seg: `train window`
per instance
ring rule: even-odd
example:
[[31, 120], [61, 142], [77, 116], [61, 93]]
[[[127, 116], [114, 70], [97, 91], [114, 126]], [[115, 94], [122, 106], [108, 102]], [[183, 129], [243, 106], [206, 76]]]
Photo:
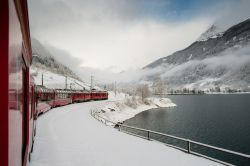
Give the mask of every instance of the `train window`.
[[58, 96], [59, 99], [64, 99], [68, 98], [68, 94], [66, 93], [59, 93]]

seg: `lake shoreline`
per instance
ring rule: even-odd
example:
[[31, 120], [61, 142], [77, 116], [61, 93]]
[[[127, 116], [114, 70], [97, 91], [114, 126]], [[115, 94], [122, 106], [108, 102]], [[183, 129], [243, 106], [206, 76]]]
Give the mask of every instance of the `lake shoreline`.
[[[162, 96], [166, 96], [170, 95], [168, 96], [181, 95], [228, 95], [232, 94], [237, 95], [246, 94], [250, 94], [250, 92], [236, 92], [232, 93], [218, 92], [211, 92], [207, 93], [173, 93], [173, 94], [171, 93], [167, 94], [163, 94]], [[160, 97], [160, 95], [154, 95], [159, 97]]]
[[176, 104], [172, 102], [169, 98], [154, 98], [154, 97], [148, 99], [149, 103], [145, 104], [146, 103], [135, 102], [136, 104], [136, 106], [132, 106], [128, 104], [126, 98], [122, 99], [124, 100], [116, 101], [112, 101], [108, 103], [105, 105], [99, 106], [101, 107], [94, 111], [98, 116], [108, 120], [115, 123], [122, 123], [125, 121], [134, 117], [138, 114], [145, 111], [155, 108], [165, 108], [176, 107]]

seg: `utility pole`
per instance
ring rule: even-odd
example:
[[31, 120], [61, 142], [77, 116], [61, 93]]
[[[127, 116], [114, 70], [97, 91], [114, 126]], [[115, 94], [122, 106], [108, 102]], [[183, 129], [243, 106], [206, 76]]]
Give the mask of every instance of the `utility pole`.
[[91, 91], [92, 93], [93, 85], [93, 76], [91, 76], [91, 85], [90, 89], [91, 87]]
[[65, 76], [65, 89], [67, 89], [67, 76]]
[[116, 80], [115, 82], [115, 97], [117, 93], [117, 89]]
[[42, 88], [43, 86], [43, 72], [42, 74]]
[[72, 91], [72, 84], [74, 83], [70, 83], [70, 88]]

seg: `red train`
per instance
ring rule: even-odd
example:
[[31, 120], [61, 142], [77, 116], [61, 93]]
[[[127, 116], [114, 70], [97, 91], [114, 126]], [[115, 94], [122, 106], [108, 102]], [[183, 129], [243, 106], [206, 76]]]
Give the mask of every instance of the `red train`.
[[34, 80], [30, 76], [30, 66], [32, 59], [28, 13], [27, 0], [0, 0], [0, 18], [1, 22], [0, 37], [0, 51], [1, 49], [0, 64], [1, 68], [0, 73], [1, 78], [0, 85], [1, 89], [0, 98], [0, 160], [0, 166], [26, 166], [32, 150], [36, 127], [36, 119], [38, 115], [47, 111], [54, 107], [82, 101], [105, 99], [108, 99], [108, 93], [104, 91], [95, 92], [81, 91], [57, 90], [47, 89], [43, 87], [35, 86]]
[[108, 92], [104, 91], [95, 91], [89, 92], [91, 91], [71, 90], [66, 90], [50, 89], [40, 86], [36, 86], [36, 94], [35, 92], [36, 98], [36, 107], [37, 115], [39, 115], [49, 110], [54, 107], [67, 105], [68, 104], [79, 102], [83, 102], [93, 100], [103, 100], [108, 99]]

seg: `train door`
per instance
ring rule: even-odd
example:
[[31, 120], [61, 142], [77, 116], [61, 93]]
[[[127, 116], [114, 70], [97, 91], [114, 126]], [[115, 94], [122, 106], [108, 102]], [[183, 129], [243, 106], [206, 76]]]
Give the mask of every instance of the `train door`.
[[[34, 95], [35, 93], [33, 79], [32, 81], [32, 85], [31, 83], [31, 79], [30, 81], [30, 85], [29, 100], [30, 98], [29, 103], [30, 101], [29, 105], [30, 109], [29, 112], [30, 116], [29, 125], [32, 125], [30, 126], [29, 127], [29, 134], [30, 132], [29, 139], [29, 144], [31, 147], [30, 146], [29, 152], [32, 152], [33, 150], [33, 143], [35, 135], [36, 129], [35, 112], [35, 95]], [[30, 155], [29, 158], [30, 160]]]
[[23, 140], [22, 145], [22, 163], [24, 163], [25, 159], [26, 150], [27, 146], [27, 120], [28, 122], [27, 113], [27, 87], [26, 83], [27, 85], [27, 79], [26, 68], [23, 64], [22, 74], [23, 80], [23, 113], [22, 118], [23, 116], [22, 124], [23, 128], [22, 126], [22, 132], [23, 130], [22, 135], [23, 139], [21, 140]]

